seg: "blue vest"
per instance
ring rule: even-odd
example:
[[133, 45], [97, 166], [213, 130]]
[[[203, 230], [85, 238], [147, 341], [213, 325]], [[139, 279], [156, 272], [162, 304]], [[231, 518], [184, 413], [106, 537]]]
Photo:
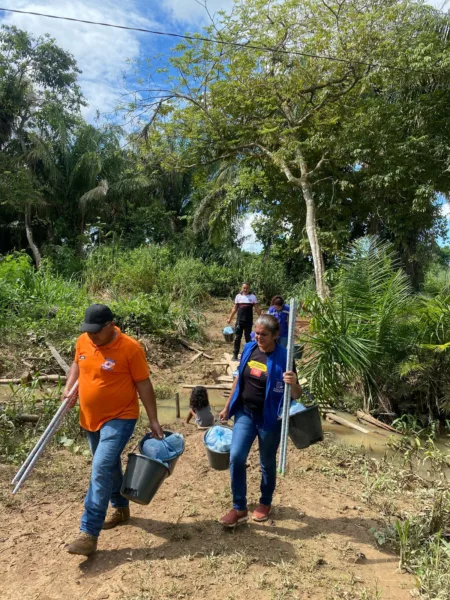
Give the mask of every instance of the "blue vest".
[[[286, 370], [287, 350], [277, 343], [274, 350], [267, 358], [267, 374], [266, 393], [264, 405], [264, 420], [263, 429], [268, 430], [276, 429], [278, 421], [278, 415], [282, 405], [284, 393], [284, 389], [283, 374]], [[257, 346], [257, 342], [249, 342], [244, 347], [239, 367], [239, 373], [235, 390], [230, 403], [229, 414], [230, 419], [234, 415], [239, 407], [240, 387], [241, 379], [252, 352]]]
[[280, 312], [273, 306], [269, 307], [268, 314], [273, 315], [279, 321], [280, 325], [280, 334], [279, 332], [280, 337], [288, 337], [288, 331], [289, 313], [290, 309], [289, 305], [285, 304]]

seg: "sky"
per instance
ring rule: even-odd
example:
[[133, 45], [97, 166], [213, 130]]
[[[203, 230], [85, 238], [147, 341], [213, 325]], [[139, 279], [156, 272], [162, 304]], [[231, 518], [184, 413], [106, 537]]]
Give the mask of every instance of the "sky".
[[[79, 78], [80, 86], [89, 104], [84, 110], [84, 117], [89, 121], [94, 121], [98, 112], [103, 115], [112, 114], [125, 90], [124, 78], [133, 79], [131, 63], [136, 60], [167, 54], [177, 40], [160, 36], [27, 15], [8, 13], [0, 10], [0, 24], [14, 25], [37, 36], [47, 33], [54, 37], [59, 45], [73, 54], [82, 72]], [[116, 0], [0, 0], [1, 7], [112, 23], [122, 25], [182, 33], [198, 31], [209, 22], [208, 11], [212, 16], [220, 10], [230, 11], [234, 0], [207, 0], [208, 12], [201, 0]], [[252, 251], [260, 251], [260, 246], [256, 241], [251, 225], [255, 215], [250, 215], [244, 223], [243, 234], [247, 237], [243, 247]], [[444, 202], [443, 210], [450, 223], [450, 205]], [[431, 0], [431, 4], [442, 8], [446, 0]]]

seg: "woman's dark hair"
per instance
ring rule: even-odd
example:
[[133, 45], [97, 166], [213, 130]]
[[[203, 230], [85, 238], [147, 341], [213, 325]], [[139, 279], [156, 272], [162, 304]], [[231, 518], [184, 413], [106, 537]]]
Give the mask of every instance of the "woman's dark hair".
[[267, 314], [262, 314], [256, 319], [255, 325], [261, 325], [264, 327], [274, 336], [279, 333], [280, 325], [278, 320], [275, 316]]
[[190, 408], [194, 410], [199, 410], [208, 406], [209, 406], [208, 394], [206, 388], [202, 386], [196, 386], [192, 391], [190, 399]]
[[284, 306], [284, 301], [283, 297], [277, 295], [273, 297], [271, 301], [271, 306], [278, 305]]

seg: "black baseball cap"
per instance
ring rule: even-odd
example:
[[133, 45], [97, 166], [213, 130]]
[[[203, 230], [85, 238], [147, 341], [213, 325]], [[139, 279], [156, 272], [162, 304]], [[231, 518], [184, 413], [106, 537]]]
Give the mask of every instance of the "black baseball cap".
[[80, 329], [83, 332], [97, 333], [108, 323], [114, 320], [112, 311], [108, 306], [100, 304], [93, 304], [86, 309], [83, 323]]

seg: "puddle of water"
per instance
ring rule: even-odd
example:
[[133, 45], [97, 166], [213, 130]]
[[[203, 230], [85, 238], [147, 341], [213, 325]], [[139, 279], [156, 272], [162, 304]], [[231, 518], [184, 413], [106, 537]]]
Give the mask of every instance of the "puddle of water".
[[[388, 454], [392, 452], [387, 444], [388, 440], [395, 437], [400, 439], [400, 434], [391, 433], [370, 425], [364, 422], [360, 422], [355, 416], [344, 412], [336, 411], [336, 415], [342, 417], [351, 422], [369, 430], [370, 434], [365, 434], [341, 425], [323, 421], [323, 427], [326, 432], [332, 433], [336, 440], [346, 445], [352, 446], [363, 447], [371, 454], [375, 456], [382, 456], [387, 452]], [[450, 454], [450, 437], [446, 434], [441, 434], [435, 441], [435, 445], [444, 453]]]
[[[176, 413], [175, 398], [173, 397], [169, 399], [157, 399], [158, 417], [159, 421], [164, 424], [169, 423], [173, 423], [176, 419]], [[225, 404], [225, 399], [218, 390], [208, 390], [208, 395], [210, 404], [214, 416], [217, 417]], [[190, 391], [180, 391], [180, 409], [181, 419], [185, 419], [189, 410]]]

